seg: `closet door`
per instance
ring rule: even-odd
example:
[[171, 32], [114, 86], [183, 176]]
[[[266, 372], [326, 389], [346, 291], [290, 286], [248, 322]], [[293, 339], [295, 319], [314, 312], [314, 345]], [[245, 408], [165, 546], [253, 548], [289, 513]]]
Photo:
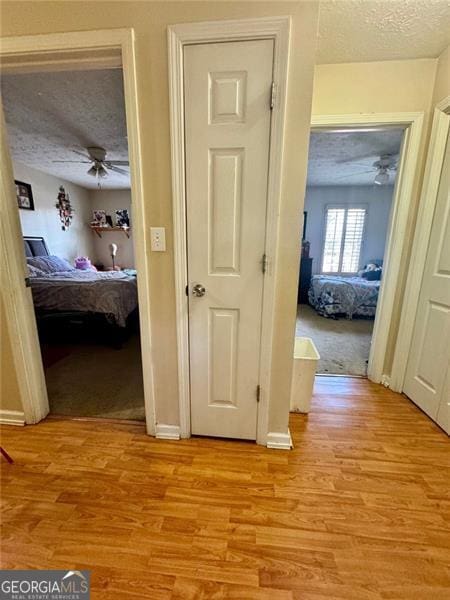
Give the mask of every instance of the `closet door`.
[[270, 106], [274, 48], [272, 40], [251, 41], [194, 45], [186, 47], [184, 57], [185, 81], [186, 163], [190, 373], [191, 389], [191, 429], [193, 434], [256, 440], [263, 283], [262, 262], [265, 244], [267, 192], [271, 115]]

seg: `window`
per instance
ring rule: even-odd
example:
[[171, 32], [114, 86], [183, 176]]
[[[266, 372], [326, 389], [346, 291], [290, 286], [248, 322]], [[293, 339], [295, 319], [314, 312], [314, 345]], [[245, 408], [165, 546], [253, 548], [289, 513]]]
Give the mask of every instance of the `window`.
[[359, 207], [328, 207], [326, 211], [325, 232], [322, 262], [322, 273], [356, 273], [359, 268], [360, 255], [366, 215], [366, 209]]

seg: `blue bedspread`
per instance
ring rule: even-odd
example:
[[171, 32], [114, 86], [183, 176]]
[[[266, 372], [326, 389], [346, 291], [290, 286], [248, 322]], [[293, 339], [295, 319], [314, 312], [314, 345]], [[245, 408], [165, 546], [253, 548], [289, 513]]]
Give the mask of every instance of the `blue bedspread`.
[[355, 316], [359, 316], [374, 317], [376, 310], [380, 286], [380, 281], [371, 281], [358, 277], [346, 277], [322, 275], [314, 275], [311, 280], [311, 285], [308, 294], [310, 303], [315, 309], [317, 313], [325, 317], [332, 317], [340, 315], [344, 315], [348, 318]]

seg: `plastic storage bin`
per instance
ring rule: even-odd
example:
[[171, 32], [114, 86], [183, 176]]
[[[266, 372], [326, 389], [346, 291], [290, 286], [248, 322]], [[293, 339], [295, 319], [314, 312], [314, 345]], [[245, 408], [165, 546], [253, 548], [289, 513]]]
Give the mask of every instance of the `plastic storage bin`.
[[294, 349], [294, 361], [291, 392], [291, 401], [290, 408], [292, 412], [309, 413], [317, 364], [320, 356], [314, 343], [311, 338], [303, 337], [296, 337]]

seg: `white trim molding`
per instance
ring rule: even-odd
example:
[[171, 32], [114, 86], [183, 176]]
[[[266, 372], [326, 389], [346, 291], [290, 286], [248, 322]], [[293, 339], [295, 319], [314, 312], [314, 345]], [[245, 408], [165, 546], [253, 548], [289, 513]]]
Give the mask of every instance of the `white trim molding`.
[[448, 96], [435, 107], [421, 196], [420, 199], [406, 285], [403, 305], [393, 360], [390, 386], [393, 391], [402, 392], [403, 388], [412, 339], [422, 280], [425, 267], [427, 252], [438, 194], [441, 174], [448, 137], [450, 130], [450, 96]]
[[49, 407], [33, 304], [31, 290], [25, 287], [26, 265], [21, 228], [15, 195], [13, 169], [8, 149], [3, 111], [0, 106], [1, 131], [0, 164], [0, 246], [3, 262], [1, 286], [6, 318], [5, 326], [8, 330], [11, 343], [12, 357], [16, 373], [20, 374], [17, 380], [25, 421], [31, 425], [45, 418], [49, 411]]
[[381, 383], [384, 387], [389, 388], [390, 388], [391, 385], [390, 378], [388, 375], [384, 374], [381, 379]]
[[4, 425], [23, 426], [25, 425], [25, 415], [23, 411], [0, 410], [0, 424]]
[[[30, 68], [45, 56], [46, 70], [70, 59], [73, 69], [78, 60], [85, 64], [87, 59], [96, 60], [97, 67], [103, 60], [110, 66], [113, 59], [115, 67], [122, 64], [130, 165], [132, 206], [135, 217], [133, 241], [138, 273], [141, 340], [147, 432], [153, 436], [155, 432], [155, 421], [150, 300], [150, 286], [146, 238], [145, 203], [140, 135], [139, 108], [135, 54], [134, 30], [130, 28], [72, 32], [1, 38], [0, 57], [5, 58], [10, 66], [18, 55], [23, 69], [27, 64]], [[0, 165], [2, 174], [0, 192], [2, 217], [0, 221], [5, 269], [9, 280], [4, 286], [5, 308], [13, 343], [13, 356], [17, 372], [22, 374], [19, 380], [21, 398], [27, 423], [36, 423], [47, 415], [49, 409], [30, 290], [24, 286], [25, 262], [11, 166], [7, 144], [3, 144]]]
[[293, 444], [291, 436], [289, 429], [287, 433], [281, 433], [269, 432], [267, 435], [267, 448], [273, 449], [284, 450], [289, 450], [293, 448]]
[[279, 220], [281, 197], [281, 171], [283, 155], [291, 17], [278, 17], [209, 22], [174, 25], [168, 28], [172, 182], [174, 237], [176, 304], [177, 348], [179, 392], [180, 432], [183, 439], [190, 436], [189, 346], [188, 305], [185, 290], [187, 283], [185, 170], [183, 64], [183, 50], [185, 45], [196, 43], [223, 42], [262, 39], [274, 39], [274, 55], [273, 76], [276, 87], [276, 100], [271, 119], [270, 157], [268, 181], [266, 244], [266, 254], [268, 261], [263, 293], [263, 304], [260, 365], [260, 377], [261, 395], [258, 409], [257, 442], [263, 445], [267, 443], [269, 416], [270, 386], [272, 363], [272, 342], [275, 326], [274, 317]]
[[322, 115], [313, 115], [311, 124], [313, 129], [331, 129], [335, 128], [350, 129], [384, 127], [404, 127], [405, 131], [400, 158], [388, 231], [384, 261], [385, 272], [380, 290], [377, 310], [374, 325], [368, 368], [368, 378], [378, 384], [383, 381], [386, 352], [389, 340], [390, 326], [395, 308], [397, 285], [404, 275], [405, 268], [401, 262], [408, 244], [407, 233], [408, 224], [412, 215], [413, 205], [412, 192], [417, 176], [417, 164], [422, 136], [423, 113], [419, 112], [407, 113], [385, 113]]
[[176, 425], [171, 425], [161, 424], [157, 423], [155, 431], [155, 436], [157, 439], [172, 440], [180, 440], [180, 426]]

